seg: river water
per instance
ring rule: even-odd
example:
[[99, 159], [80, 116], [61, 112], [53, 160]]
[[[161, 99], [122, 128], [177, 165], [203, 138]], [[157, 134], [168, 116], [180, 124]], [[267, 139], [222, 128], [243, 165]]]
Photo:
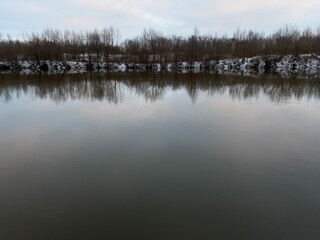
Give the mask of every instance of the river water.
[[75, 239], [288, 239], [320, 239], [320, 79], [285, 79], [270, 75], [250, 77], [227, 75], [222, 76], [206, 73], [94, 73], [90, 74], [40, 75], [20, 75], [0, 74], [0, 240]]

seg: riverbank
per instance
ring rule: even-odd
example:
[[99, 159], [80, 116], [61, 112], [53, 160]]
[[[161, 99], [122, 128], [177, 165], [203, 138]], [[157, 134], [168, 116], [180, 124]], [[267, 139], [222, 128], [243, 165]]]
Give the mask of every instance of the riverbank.
[[297, 56], [289, 55], [283, 57], [275, 55], [269, 56], [259, 56], [250, 58], [228, 59], [209, 61], [205, 63], [203, 62], [183, 62], [163, 64], [157, 63], [128, 63], [88, 62], [60, 61], [28, 61], [0, 62], [0, 71], [3, 72], [59, 72], [77, 72], [100, 71], [160, 71], [164, 70], [169, 71], [203, 71], [208, 70], [223, 74], [234, 73], [244, 74], [257, 73], [278, 73], [282, 75], [299, 75], [320, 77], [320, 56], [315, 54], [309, 54], [307, 55], [301, 55]]

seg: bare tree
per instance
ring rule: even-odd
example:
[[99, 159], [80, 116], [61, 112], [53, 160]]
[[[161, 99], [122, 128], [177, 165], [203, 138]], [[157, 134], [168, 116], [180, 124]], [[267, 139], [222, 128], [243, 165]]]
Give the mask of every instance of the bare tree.
[[39, 63], [43, 60], [72, 61], [101, 61], [112, 62], [121, 60], [126, 61], [146, 63], [156, 63], [188, 61], [202, 61], [217, 60], [223, 58], [238, 58], [251, 57], [257, 55], [266, 55], [275, 54], [279, 55], [313, 53], [320, 53], [320, 26], [313, 32], [309, 27], [301, 31], [295, 26], [288, 25], [279, 29], [273, 34], [266, 36], [262, 33], [257, 32], [250, 30], [244, 30], [238, 29], [231, 38], [225, 35], [220, 36], [216, 35], [201, 35], [196, 27], [190, 36], [167, 36], [153, 29], [145, 29], [139, 36], [121, 41], [121, 35], [119, 30], [112, 27], [105, 28], [101, 30], [96, 30], [84, 32], [67, 31], [61, 32], [56, 29], [47, 29], [40, 33], [25, 34], [22, 39], [14, 39], [9, 36], [0, 36], [0, 61], [32, 60]]

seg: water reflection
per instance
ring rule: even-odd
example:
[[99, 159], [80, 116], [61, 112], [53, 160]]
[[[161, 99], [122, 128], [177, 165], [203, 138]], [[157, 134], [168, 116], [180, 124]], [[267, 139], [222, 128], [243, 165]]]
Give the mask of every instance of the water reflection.
[[245, 99], [255, 97], [259, 97], [261, 93], [269, 97], [272, 102], [281, 103], [291, 98], [300, 99], [304, 97], [308, 99], [313, 98], [318, 99], [320, 96], [320, 79], [286, 79], [271, 75], [263, 75], [258, 77], [223, 75], [210, 74], [206, 72], [200, 73], [184, 73], [156, 72], [152, 73], [144, 72], [142, 73], [133, 72], [129, 73], [96, 73], [41, 75], [24, 75], [0, 74], [0, 98], [5, 102], [9, 102], [16, 97], [23, 95], [36, 99], [49, 99], [57, 103], [64, 102], [68, 100], [106, 100], [112, 103], [121, 103], [127, 90], [144, 97], [146, 101], [156, 101], [163, 98], [167, 90], [172, 90], [185, 89], [194, 103], [195, 103], [200, 92], [210, 95], [221, 94], [226, 92], [234, 99]]
[[[257, 79], [250, 77], [217, 76], [203, 73], [194, 74], [154, 73], [96, 74], [24, 76], [20, 75], [0, 75], [0, 240], [43, 239], [159, 239], [231, 239], [318, 239], [320, 216], [320, 151], [319, 147], [320, 135], [319, 80], [279, 79], [273, 76], [265, 76]], [[302, 99], [289, 104], [278, 104], [290, 98]], [[257, 96], [249, 101], [237, 101]]]

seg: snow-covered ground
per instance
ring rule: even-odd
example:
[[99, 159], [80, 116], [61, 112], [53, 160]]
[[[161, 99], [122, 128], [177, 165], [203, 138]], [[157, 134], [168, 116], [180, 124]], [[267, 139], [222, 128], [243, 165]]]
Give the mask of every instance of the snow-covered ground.
[[320, 77], [320, 55], [309, 54], [307, 55], [301, 55], [297, 56], [289, 55], [283, 57], [277, 56], [260, 56], [249, 58], [215, 60], [205, 64], [201, 62], [185, 62], [171, 63], [164, 65], [159, 63], [147, 64], [93, 62], [90, 64], [87, 62], [76, 62], [68, 61], [64, 62], [52, 61], [42, 61], [39, 63], [28, 61], [6, 62], [0, 62], [0, 71], [35, 72], [39, 71], [60, 72], [84, 72], [93, 70], [106, 71], [144, 71], [148, 70], [157, 71], [165, 70], [170, 71], [183, 71], [181, 72], [191, 71], [198, 72], [204, 70], [208, 70], [223, 74], [240, 74], [244, 75], [257, 74], [269, 72], [274, 73], [278, 73], [284, 76], [295, 75], [315, 76]]

